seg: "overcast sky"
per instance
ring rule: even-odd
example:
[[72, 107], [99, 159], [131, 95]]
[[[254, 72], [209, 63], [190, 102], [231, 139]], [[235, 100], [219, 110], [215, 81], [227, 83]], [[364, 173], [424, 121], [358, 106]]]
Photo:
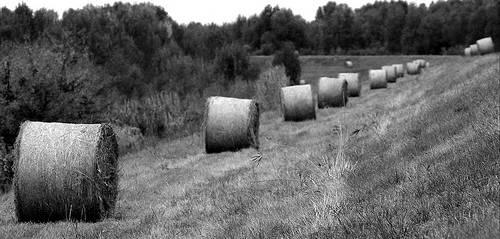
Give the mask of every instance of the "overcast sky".
[[[173, 19], [179, 23], [188, 23], [192, 21], [204, 23], [215, 23], [219, 24], [234, 21], [238, 15], [249, 16], [255, 14], [260, 13], [267, 4], [275, 5], [279, 5], [280, 7], [292, 9], [295, 14], [299, 14], [304, 18], [309, 21], [314, 19], [317, 8], [326, 4], [329, 0], [152, 0], [148, 1], [144, 0], [123, 0], [122, 2], [140, 3], [141, 2], [149, 2], [163, 7]], [[35, 10], [42, 8], [56, 10], [60, 17], [65, 10], [71, 8], [78, 9], [88, 4], [99, 5], [116, 2], [118, 0], [61, 0], [57, 1], [49, 0], [0, 0], [0, 7], [6, 6], [12, 10], [19, 4], [24, 2], [31, 8]], [[358, 8], [363, 5], [370, 2], [375, 2], [375, 0], [337, 0], [336, 3], [346, 3], [353, 9]], [[433, 0], [408, 0], [408, 2], [421, 3], [429, 4]]]

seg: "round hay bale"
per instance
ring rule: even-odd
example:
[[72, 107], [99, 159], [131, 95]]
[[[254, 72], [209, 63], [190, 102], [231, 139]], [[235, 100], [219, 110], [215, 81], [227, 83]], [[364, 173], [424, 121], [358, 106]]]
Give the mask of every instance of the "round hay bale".
[[306, 84], [305, 80], [301, 79], [299, 82], [300, 85], [305, 85]]
[[299, 121], [311, 119], [316, 119], [316, 109], [312, 89], [311, 84], [306, 84], [308, 85], [290, 86], [281, 88], [281, 101], [282, 109], [285, 121]]
[[430, 64], [429, 62], [425, 62], [425, 68], [427, 68], [431, 65]]
[[387, 82], [391, 83], [395, 83], [397, 80], [397, 71], [395, 67], [391, 65], [392, 66], [383, 66], [382, 69], [386, 71]]
[[479, 55], [480, 53], [479, 54], [479, 49], [477, 44], [472, 44], [474, 45], [470, 45], [471, 56]]
[[422, 59], [418, 59], [414, 61], [420, 68], [425, 68], [426, 62], [426, 61]]
[[420, 68], [418, 63], [414, 62], [408, 62], [407, 65], [407, 72], [409, 75], [413, 75], [420, 74]]
[[361, 92], [361, 83], [359, 79], [359, 73], [339, 73], [338, 76], [339, 79], [343, 79], [347, 81], [348, 87], [347, 85], [348, 96], [352, 97], [356, 97], [360, 96]]
[[345, 66], [349, 68], [352, 68], [353, 66], [353, 65], [352, 61], [345, 61]]
[[387, 88], [387, 76], [386, 70], [382, 69], [377, 69], [375, 70], [369, 70], [369, 74], [370, 88], [372, 89]]
[[470, 47], [468, 47], [464, 49], [464, 55], [470, 57], [471, 55], [471, 51]]
[[486, 54], [494, 52], [494, 45], [493, 41], [491, 37], [487, 37], [476, 41], [476, 45], [478, 46], [478, 50], [480, 54]]
[[403, 64], [393, 64], [392, 66], [396, 68], [396, 73], [398, 77], [404, 77], [404, 68]]
[[116, 202], [118, 182], [118, 151], [117, 142], [112, 127], [107, 124], [77, 124], [30, 122], [28, 121], [22, 124], [16, 143], [16, 156], [14, 186], [16, 213], [19, 222], [45, 222], [63, 220], [97, 221], [112, 214]]
[[205, 131], [205, 148], [207, 153], [216, 153], [226, 151], [235, 151], [244, 148], [253, 147], [259, 149], [258, 133], [259, 129], [259, 118], [260, 116], [259, 107], [255, 100], [220, 97], [209, 97], [206, 103], [204, 123]]
[[348, 94], [347, 90], [349, 85], [345, 79], [334, 78], [322, 77], [318, 81], [318, 108], [333, 107], [341, 107], [345, 106], [348, 101]]

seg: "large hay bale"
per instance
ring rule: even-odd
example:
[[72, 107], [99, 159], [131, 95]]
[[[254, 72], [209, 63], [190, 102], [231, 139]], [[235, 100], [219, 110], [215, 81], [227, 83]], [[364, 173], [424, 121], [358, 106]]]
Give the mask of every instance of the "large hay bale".
[[259, 142], [258, 137], [260, 113], [259, 106], [255, 100], [223, 97], [209, 97], [206, 103], [205, 116], [204, 120], [205, 134], [205, 147], [207, 153], [216, 153], [226, 151], [233, 151], [249, 147], [259, 148]]
[[343, 79], [347, 81], [348, 86], [347, 87], [348, 92], [348, 96], [353, 97], [355, 97], [360, 96], [361, 92], [361, 83], [359, 77], [359, 73], [339, 73], [338, 76], [339, 79]]
[[397, 77], [404, 77], [404, 68], [403, 64], [393, 64], [392, 66], [396, 68], [396, 71]]
[[478, 46], [478, 50], [480, 54], [486, 54], [494, 52], [494, 45], [493, 41], [491, 37], [487, 37], [476, 41], [476, 45]]
[[16, 212], [19, 221], [45, 222], [69, 219], [73, 220], [96, 221], [108, 216], [113, 212], [117, 196], [118, 176], [117, 169], [118, 151], [116, 138], [111, 126], [107, 124], [75, 124], [32, 122], [28, 121], [22, 124], [16, 143], [16, 156], [14, 184]]
[[414, 62], [408, 62], [407, 65], [407, 72], [409, 75], [413, 75], [420, 74], [420, 67], [418, 63]]
[[311, 119], [316, 119], [316, 109], [311, 84], [305, 84], [307, 85], [290, 86], [281, 88], [281, 100], [283, 115], [285, 121], [299, 121]]
[[471, 56], [475, 56], [480, 54], [479, 51], [478, 45], [477, 44], [474, 44], [470, 45]]
[[391, 83], [395, 83], [397, 80], [397, 72], [395, 67], [391, 65], [392, 66], [383, 66], [382, 69], [386, 71], [387, 82]]
[[386, 70], [382, 69], [377, 69], [375, 70], [369, 70], [369, 74], [370, 88], [372, 89], [387, 88], [387, 81]]
[[471, 56], [471, 51], [470, 47], [468, 47], [464, 49], [464, 55], [467, 56]]
[[347, 90], [349, 85], [345, 79], [334, 78], [322, 77], [318, 81], [318, 108], [333, 107], [341, 107], [345, 106], [348, 101], [348, 94]]

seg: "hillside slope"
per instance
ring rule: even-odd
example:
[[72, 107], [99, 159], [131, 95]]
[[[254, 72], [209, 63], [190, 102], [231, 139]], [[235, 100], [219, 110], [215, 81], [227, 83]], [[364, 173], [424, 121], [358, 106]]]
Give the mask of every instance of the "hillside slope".
[[[260, 139], [261, 143], [260, 153], [252, 149], [208, 155], [204, 154], [203, 140], [200, 135], [194, 135], [175, 141], [162, 143], [137, 153], [126, 155], [121, 158], [120, 192], [115, 217], [95, 224], [66, 222], [43, 224], [17, 224], [15, 220], [12, 193], [0, 197], [0, 238], [191, 238], [195, 237], [238, 238], [258, 237], [269, 238], [303, 238], [362, 237], [377, 238], [426, 236], [433, 237], [499, 237], [500, 199], [500, 136], [499, 121], [500, 63], [498, 54], [474, 58], [453, 57], [429, 59], [432, 67], [419, 76], [407, 76], [383, 90], [370, 90], [364, 82], [361, 98], [350, 98], [346, 108], [320, 110], [316, 121], [283, 122], [278, 112], [266, 112], [261, 117]], [[317, 68], [318, 73], [326, 68]]]

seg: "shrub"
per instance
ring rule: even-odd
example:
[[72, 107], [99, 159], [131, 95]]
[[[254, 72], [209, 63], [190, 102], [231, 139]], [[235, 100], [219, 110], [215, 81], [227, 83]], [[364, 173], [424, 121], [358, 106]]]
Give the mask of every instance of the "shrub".
[[229, 45], [226, 45], [219, 49], [216, 55], [215, 62], [216, 72], [224, 76], [226, 81], [232, 81], [238, 76], [243, 76], [249, 67], [249, 57], [248, 53], [242, 45], [238, 44], [233, 44]]
[[272, 64], [275, 66], [278, 65], [283, 65], [285, 68], [286, 74], [290, 79], [290, 83], [293, 85], [298, 85], [299, 83], [301, 72], [301, 68], [299, 59], [299, 55], [296, 53], [295, 48], [292, 42], [285, 42], [282, 47], [280, 51], [277, 52], [274, 56]]

